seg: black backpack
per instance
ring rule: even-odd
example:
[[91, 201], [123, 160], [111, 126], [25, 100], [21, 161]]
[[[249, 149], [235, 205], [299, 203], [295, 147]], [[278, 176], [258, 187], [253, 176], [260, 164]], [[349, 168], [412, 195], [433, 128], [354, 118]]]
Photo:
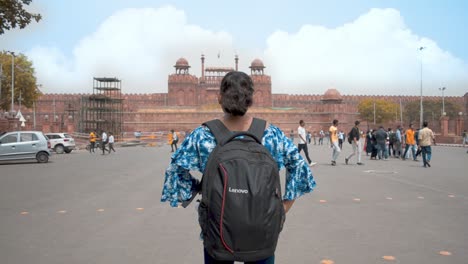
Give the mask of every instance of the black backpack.
[[397, 142], [397, 139], [396, 132], [389, 132], [389, 142], [393, 144]]
[[247, 132], [230, 132], [220, 120], [214, 120], [204, 123], [216, 138], [217, 145], [209, 156], [201, 184], [202, 197], [199, 207], [199, 223], [201, 227], [205, 249], [215, 260], [234, 261], [255, 261], [267, 258], [274, 254], [279, 236], [285, 220], [285, 213], [282, 201], [280, 179], [277, 164], [267, 149], [260, 143], [265, 129], [266, 121], [254, 118], [251, 126]]
[[356, 128], [354, 127], [353, 127], [348, 134], [348, 143], [351, 144], [352, 144], [353, 141], [355, 137], [357, 137], [355, 132]]

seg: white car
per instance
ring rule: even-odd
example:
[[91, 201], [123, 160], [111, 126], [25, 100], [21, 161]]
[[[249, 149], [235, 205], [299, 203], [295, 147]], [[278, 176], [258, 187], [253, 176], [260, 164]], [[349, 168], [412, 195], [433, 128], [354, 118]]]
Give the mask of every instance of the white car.
[[38, 131], [15, 131], [9, 132], [0, 135], [0, 161], [10, 161], [17, 160], [36, 159], [40, 163], [47, 163], [49, 159], [50, 154], [49, 150], [50, 144], [47, 139], [42, 132]]
[[75, 150], [75, 141], [72, 136], [66, 133], [47, 133], [45, 134], [49, 141], [51, 146], [49, 147], [52, 149], [58, 154], [66, 153], [70, 153], [74, 148]]

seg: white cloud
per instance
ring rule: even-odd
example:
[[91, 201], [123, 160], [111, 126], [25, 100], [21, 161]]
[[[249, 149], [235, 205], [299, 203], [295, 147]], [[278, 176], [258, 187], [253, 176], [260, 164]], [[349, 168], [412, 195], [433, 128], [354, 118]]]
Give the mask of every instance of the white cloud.
[[[116, 77], [122, 79], [123, 93], [142, 93], [167, 92], [167, 76], [175, 71], [173, 67], [179, 57], [187, 58], [192, 67], [190, 73], [200, 75], [200, 56], [202, 52], [206, 54], [208, 64], [233, 66], [234, 62], [234, 50], [232, 46], [232, 38], [227, 32], [213, 32], [195, 25], [187, 24], [185, 13], [170, 6], [157, 9], [125, 9], [115, 13], [104, 21], [94, 33], [82, 39], [74, 49], [72, 58], [67, 58], [56, 48], [37, 47], [26, 53], [33, 61], [36, 68], [39, 83], [43, 84], [43, 92], [64, 93], [92, 92], [92, 77]], [[222, 56], [218, 60], [217, 55], [220, 50]]]
[[[247, 71], [250, 62], [256, 57], [264, 58], [267, 74], [271, 75], [274, 93], [287, 93], [320, 94], [333, 85], [344, 94], [419, 94], [420, 52], [416, 49], [421, 46], [428, 47], [423, 52], [423, 74], [425, 93], [438, 95], [438, 87], [447, 86], [446, 94], [461, 95], [466, 92], [468, 85], [468, 64], [438, 47], [436, 42], [412, 33], [397, 10], [391, 9], [373, 9], [350, 23], [334, 28], [311, 25], [304, 25], [298, 32], [292, 33], [277, 31], [269, 36], [265, 52], [253, 54], [259, 48], [253, 47], [249, 50], [236, 50], [233, 38], [228, 32], [215, 32], [189, 23], [184, 12], [169, 6], [157, 9], [124, 9], [107, 18], [94, 33], [83, 38], [75, 47], [71, 58], [65, 57], [61, 51], [52, 47], [37, 47], [26, 53], [33, 61], [36, 68], [39, 83], [43, 84], [43, 92], [58, 92], [63, 93], [92, 92], [92, 77], [116, 77], [123, 80], [123, 93], [136, 93], [167, 92], [167, 76], [174, 72], [173, 64], [180, 57], [187, 58], [192, 67], [190, 72], [200, 77], [200, 54], [206, 54], [206, 66], [234, 66], [233, 58], [236, 51], [240, 57], [240, 69]], [[222, 56], [217, 58], [218, 51]]]
[[[395, 94], [418, 95], [420, 91], [420, 64], [422, 55], [424, 94], [440, 95], [438, 87], [447, 86], [447, 94], [462, 95], [468, 90], [468, 64], [455, 57], [448, 52], [443, 50], [433, 41], [415, 34], [406, 26], [402, 17], [396, 9], [373, 9], [352, 22], [336, 28], [326, 28], [321, 26], [305, 25], [296, 33], [277, 31], [268, 38], [265, 53], [265, 60], [273, 79], [274, 90], [278, 92], [286, 91], [290, 93], [323, 93], [324, 89], [335, 86], [342, 94]], [[427, 48], [421, 52], [417, 49], [422, 46]]]

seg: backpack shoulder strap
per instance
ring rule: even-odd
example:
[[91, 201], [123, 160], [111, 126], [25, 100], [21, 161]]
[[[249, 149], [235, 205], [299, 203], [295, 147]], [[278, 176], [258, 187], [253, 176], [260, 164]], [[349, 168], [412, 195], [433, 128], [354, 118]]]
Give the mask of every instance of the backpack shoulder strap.
[[266, 127], [266, 121], [262, 119], [257, 118], [253, 118], [253, 120], [250, 127], [248, 131], [258, 138], [260, 141], [260, 143], [263, 137], [264, 131]]
[[216, 119], [203, 123], [203, 125], [207, 126], [210, 130], [211, 132], [214, 136], [218, 144], [222, 142], [227, 136], [231, 135], [232, 132], [218, 119]]
[[[203, 123], [203, 125], [207, 126], [215, 137], [215, 138], [218, 143], [222, 143], [226, 139], [233, 134], [219, 119], [215, 119], [210, 121]], [[266, 127], [266, 121], [262, 119], [257, 118], [253, 118], [251, 125], [248, 130], [248, 132], [252, 134], [259, 139], [260, 143], [262, 139]]]

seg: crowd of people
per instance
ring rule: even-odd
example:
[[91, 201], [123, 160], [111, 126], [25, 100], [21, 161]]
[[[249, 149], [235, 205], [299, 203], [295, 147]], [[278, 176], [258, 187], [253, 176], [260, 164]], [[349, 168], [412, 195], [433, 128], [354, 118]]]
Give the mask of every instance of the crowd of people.
[[[371, 129], [364, 133], [359, 127], [360, 121], [356, 120], [353, 127], [347, 134], [339, 129], [339, 122], [335, 119], [328, 130], [324, 132], [322, 128], [318, 133], [315, 130], [312, 134], [304, 130], [305, 122], [300, 120], [297, 132], [299, 139], [298, 148], [300, 152], [303, 150], [306, 158], [311, 165], [316, 165], [310, 160], [307, 144], [322, 145], [324, 141], [332, 148], [331, 161], [331, 166], [336, 166], [338, 158], [343, 148], [343, 142], [347, 141], [352, 147], [352, 151], [349, 155], [345, 156], [345, 163], [347, 166], [351, 159], [355, 157], [357, 165], [363, 165], [361, 158], [361, 154], [364, 149], [366, 156], [370, 156], [370, 160], [387, 160], [392, 157], [404, 160], [411, 159], [417, 162], [420, 155], [423, 161], [423, 167], [430, 167], [431, 154], [432, 154], [431, 146], [436, 144], [434, 133], [428, 127], [428, 121], [423, 121], [423, 128], [415, 129], [411, 123], [407, 129], [398, 125], [394, 131], [392, 128], [385, 129], [382, 125], [377, 129]], [[468, 143], [468, 136], [465, 131], [463, 138], [464, 144]], [[292, 130], [290, 136], [294, 142], [294, 134]]]
[[[90, 145], [89, 150], [90, 153], [95, 153], [95, 149], [101, 149], [102, 151], [102, 155], [105, 155], [106, 151], [107, 151], [110, 155], [111, 151], [116, 152], [114, 148], [115, 139], [113, 133], [109, 131], [109, 135], [107, 135], [106, 131], [101, 131], [100, 136], [99, 135], [96, 131], [91, 131], [89, 135], [89, 141]], [[106, 145], [108, 145], [108, 148], [106, 148]]]
[[370, 159], [388, 160], [391, 157], [403, 160], [411, 158], [414, 161], [418, 161], [418, 156], [421, 155], [423, 160], [423, 167], [430, 167], [431, 145], [436, 145], [434, 133], [428, 127], [428, 121], [423, 121], [423, 128], [414, 129], [412, 124], [405, 130], [403, 127], [399, 126], [394, 130], [389, 127], [386, 131], [382, 125], [377, 129], [367, 131], [366, 136], [366, 156], [370, 155]]
[[[354, 156], [357, 165], [364, 165], [361, 157], [362, 151], [365, 151], [366, 156], [370, 156], [369, 160], [387, 160], [392, 157], [403, 160], [410, 159], [414, 161], [419, 161], [417, 157], [422, 156], [424, 167], [430, 167], [431, 145], [435, 145], [435, 140], [434, 133], [428, 128], [428, 124], [425, 120], [421, 129], [415, 129], [411, 123], [406, 130], [402, 126], [398, 126], [394, 129], [390, 128], [386, 130], [382, 125], [377, 129], [371, 129], [364, 133], [359, 127], [360, 121], [356, 120], [352, 129], [347, 134], [338, 128], [339, 122], [335, 119], [330, 127], [327, 131], [321, 129], [312, 133], [306, 130], [304, 120], [300, 120], [297, 132], [299, 153], [303, 151], [309, 166], [314, 166], [318, 162], [313, 162], [309, 155], [308, 144], [319, 145], [328, 145], [332, 148], [331, 165], [336, 167], [338, 158], [343, 148], [343, 143], [347, 141], [352, 146], [352, 152], [344, 158], [346, 166]], [[96, 148], [102, 150], [102, 154], [115, 152], [114, 145], [115, 141], [113, 133], [109, 131], [109, 135], [103, 130], [99, 135], [93, 130], [89, 135], [89, 152], [94, 154]], [[171, 147], [171, 153], [178, 150], [179, 134], [172, 129], [168, 135], [168, 143]], [[463, 147], [468, 143], [468, 135], [465, 129], [462, 137]], [[291, 130], [289, 136], [294, 143], [295, 131]], [[138, 132], [138, 139], [142, 132]]]

